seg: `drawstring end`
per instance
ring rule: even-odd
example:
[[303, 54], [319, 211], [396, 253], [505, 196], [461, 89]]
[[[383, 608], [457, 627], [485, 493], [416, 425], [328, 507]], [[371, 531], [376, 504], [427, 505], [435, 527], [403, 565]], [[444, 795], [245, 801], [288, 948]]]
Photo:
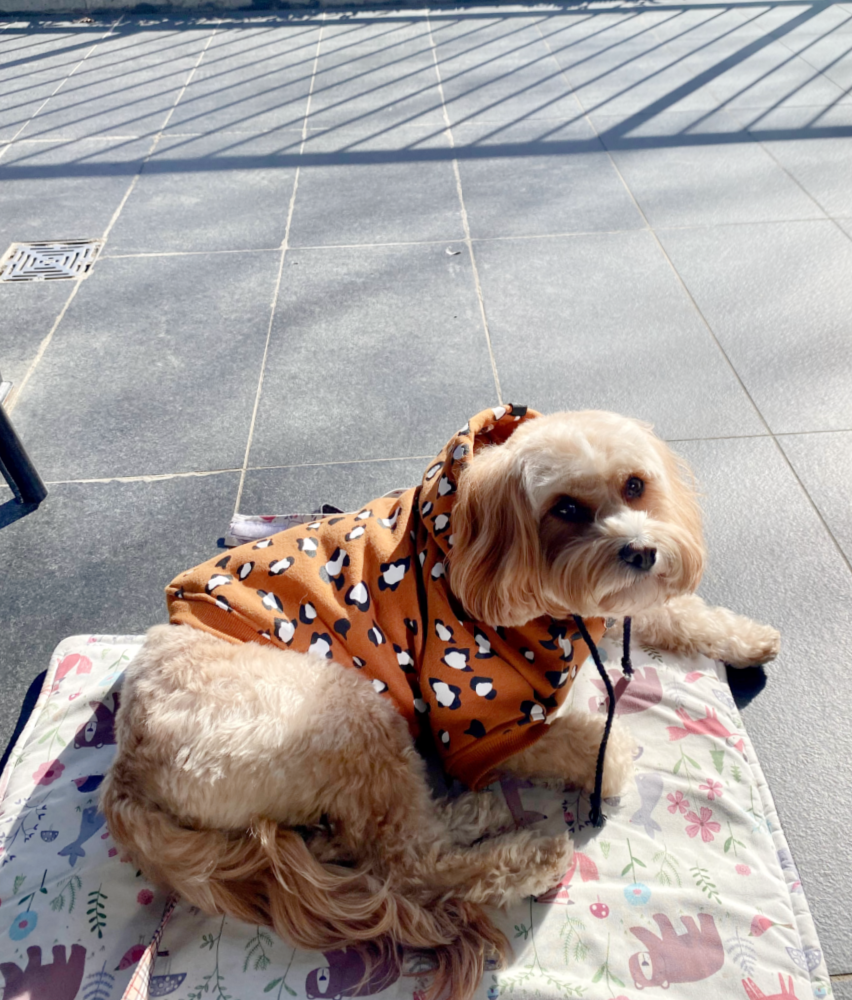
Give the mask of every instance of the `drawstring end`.
[[627, 676], [633, 676], [633, 669], [630, 654], [631, 628], [631, 617], [625, 616], [623, 623], [623, 648], [621, 665], [623, 673]]
[[[590, 798], [589, 821], [594, 828], [602, 829], [606, 821], [602, 809], [602, 788], [603, 770], [607, 743], [610, 734], [614, 717], [616, 700], [613, 685], [602, 662], [597, 648], [580, 616], [574, 615], [573, 617], [579, 632], [591, 655], [606, 690], [608, 701], [606, 721], [596, 763], [595, 786]], [[621, 664], [623, 672], [626, 676], [631, 676], [633, 672], [630, 654], [631, 619], [625, 616], [623, 631], [623, 652]]]

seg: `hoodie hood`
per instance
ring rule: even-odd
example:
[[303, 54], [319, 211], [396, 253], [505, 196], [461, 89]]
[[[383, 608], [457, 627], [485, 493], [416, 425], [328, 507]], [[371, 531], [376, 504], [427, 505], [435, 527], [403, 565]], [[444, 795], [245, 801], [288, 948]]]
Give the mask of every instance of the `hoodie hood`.
[[451, 513], [460, 473], [475, 454], [483, 447], [503, 444], [521, 423], [539, 417], [539, 413], [525, 406], [509, 403], [481, 411], [469, 420], [452, 438], [426, 469], [422, 480], [419, 503], [420, 514], [425, 529], [445, 555], [452, 544]]

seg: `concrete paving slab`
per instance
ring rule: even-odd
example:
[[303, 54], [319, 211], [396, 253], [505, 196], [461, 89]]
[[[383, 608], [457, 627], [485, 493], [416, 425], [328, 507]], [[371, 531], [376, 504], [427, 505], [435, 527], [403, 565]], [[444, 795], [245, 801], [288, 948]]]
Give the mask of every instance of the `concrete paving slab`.
[[169, 131], [206, 134], [222, 130], [256, 132], [271, 129], [300, 128], [306, 109], [319, 33], [319, 27], [291, 25], [277, 30], [262, 26], [239, 29], [217, 30], [169, 121]]
[[[108, 248], [109, 255], [145, 252], [272, 249], [280, 246], [284, 239], [296, 172], [295, 166], [282, 167], [280, 154], [299, 147], [302, 132], [253, 134], [220, 132], [211, 135], [195, 136], [165, 135], [142, 169], [141, 175], [112, 232]], [[211, 200], [216, 206], [216, 212], [210, 212]]]
[[[240, 504], [240, 512], [252, 514], [314, 513], [326, 502], [346, 511], [356, 510], [365, 503], [392, 490], [418, 485], [433, 454], [419, 458], [393, 459], [385, 461], [298, 466], [273, 469], [249, 470], [246, 474]], [[447, 422], [446, 438], [450, 437], [456, 428]]]
[[11, 242], [20, 242], [99, 238], [105, 231], [152, 145], [151, 139], [135, 140], [115, 140], [17, 141], [0, 160], [0, 185], [3, 189], [0, 216], [0, 252], [4, 252]]
[[31, 118], [35, 115], [65, 77], [66, 73], [64, 68], [58, 78], [51, 72], [36, 73], [23, 84], [19, 78], [0, 81], [0, 139], [10, 141], [16, 138]]
[[761, 433], [764, 427], [650, 233], [638, 232], [548, 239], [503, 240], [476, 243], [476, 253], [492, 342], [504, 397], [547, 411], [563, 409], [611, 409], [651, 421], [664, 438], [679, 438]]
[[718, 99], [701, 73], [697, 74], [694, 67], [676, 53], [667, 52], [654, 30], [657, 19], [647, 19], [643, 13], [624, 27], [623, 37], [597, 33], [575, 43], [563, 44], [554, 49], [554, 55], [584, 108], [590, 113], [618, 114], [654, 110], [711, 110], [718, 107]]
[[467, 418], [495, 401], [496, 391], [469, 255], [448, 256], [444, 244], [290, 251], [286, 256], [250, 456], [251, 467], [402, 457], [435, 453]]
[[[828, 109], [821, 107], [765, 109], [734, 112], [755, 138], [760, 139], [765, 149], [803, 190], [831, 217], [852, 215], [852, 178], [848, 162], [849, 139], [852, 134], [852, 106], [839, 105]], [[852, 46], [852, 34], [849, 39]]]
[[31, 458], [46, 481], [83, 479], [241, 468], [257, 389], [279, 261], [278, 252], [101, 259], [72, 302], [60, 329], [13, 414], [20, 434], [27, 440]]
[[35, 359], [40, 345], [52, 328], [70, 294], [70, 282], [56, 281], [48, 283], [0, 282], [0, 371], [3, 380], [19, 384]]
[[[824, 212], [759, 144], [753, 141], [732, 117], [716, 111], [712, 120], [695, 124], [694, 112], [668, 112], [655, 116], [643, 133], [644, 142], [635, 144], [641, 148], [624, 148], [635, 137], [635, 130], [622, 131], [625, 123], [597, 114], [594, 121], [622, 176], [652, 226], [667, 227], [798, 219], [825, 218]], [[713, 134], [715, 141], [710, 144], [699, 139], [707, 131]], [[652, 130], [655, 138], [646, 136]]]
[[812, 221], [661, 231], [661, 242], [772, 430], [779, 432], [852, 428], [852, 395], [849, 391], [850, 352], [847, 323], [852, 305], [852, 243], [831, 221]]
[[98, 75], [120, 81], [129, 74], [147, 70], [154, 74], [166, 74], [172, 67], [191, 68], [199, 57], [208, 47], [208, 40], [217, 27], [217, 21], [211, 18], [159, 16], [148, 19], [126, 19], [118, 21], [99, 41], [95, 50], [77, 72], [85, 71], [85, 76]]
[[295, 206], [290, 237], [291, 246], [350, 245], [381, 243], [408, 243], [433, 240], [451, 241], [465, 238], [449, 137], [442, 127], [402, 126], [372, 134], [369, 130], [345, 129], [311, 130], [304, 145], [304, 164], [299, 177], [299, 196]]
[[847, 103], [849, 99], [843, 88], [800, 57], [793, 55], [785, 45], [764, 39], [746, 50], [745, 56], [712, 81], [712, 89], [728, 108], [785, 107]]
[[375, 45], [346, 37], [346, 44], [329, 51], [320, 51], [311, 103], [311, 127], [340, 127], [381, 129], [406, 124], [444, 126], [441, 97], [428, 33], [422, 32], [415, 37], [396, 38], [394, 34], [402, 28], [387, 31]]
[[153, 135], [163, 126], [192, 69], [192, 63], [186, 60], [173, 65], [131, 69], [117, 78], [107, 69], [95, 64], [90, 68], [87, 63], [64, 84], [23, 128], [21, 138], [35, 139], [122, 136], [136, 137]]
[[433, 35], [448, 115], [452, 123], [533, 120], [543, 118], [576, 118], [581, 112], [580, 105], [572, 94], [570, 86], [532, 18], [527, 22], [494, 18], [494, 22], [471, 25], [463, 20], [443, 22], [434, 26]]
[[852, 1000], [852, 976], [841, 979], [832, 978], [832, 989], [835, 1000]]
[[581, 116], [568, 121], [536, 121], [516, 123], [484, 123], [453, 127], [464, 197], [473, 238], [546, 235], [576, 232], [611, 231], [644, 228], [645, 222], [590, 124]]

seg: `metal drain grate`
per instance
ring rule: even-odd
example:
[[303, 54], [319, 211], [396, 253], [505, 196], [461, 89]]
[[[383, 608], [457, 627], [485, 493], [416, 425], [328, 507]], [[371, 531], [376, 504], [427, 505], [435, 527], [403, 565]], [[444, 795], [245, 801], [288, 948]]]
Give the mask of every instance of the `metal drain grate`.
[[70, 240], [53, 242], [13, 243], [0, 262], [0, 281], [34, 281], [83, 278], [90, 271], [103, 245], [100, 240]]

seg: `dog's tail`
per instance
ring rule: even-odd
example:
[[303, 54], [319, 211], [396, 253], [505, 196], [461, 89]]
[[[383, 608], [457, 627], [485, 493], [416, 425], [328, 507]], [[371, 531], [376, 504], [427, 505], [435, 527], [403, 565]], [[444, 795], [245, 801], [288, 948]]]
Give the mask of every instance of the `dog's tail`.
[[295, 946], [320, 952], [353, 947], [361, 953], [367, 973], [379, 960], [384, 964], [399, 962], [399, 945], [432, 951], [436, 960], [427, 1000], [469, 1000], [484, 974], [486, 959], [504, 960], [510, 945], [479, 905], [452, 898], [421, 904], [403, 896], [366, 869], [318, 862], [299, 833], [265, 818], [257, 820], [252, 830], [237, 836], [214, 830], [187, 828], [151, 804], [141, 802], [132, 789], [123, 789], [113, 773], [104, 788], [100, 803], [113, 838], [122, 845], [150, 879], [179, 893], [184, 900], [209, 914], [227, 914], [250, 923], [268, 925]]

